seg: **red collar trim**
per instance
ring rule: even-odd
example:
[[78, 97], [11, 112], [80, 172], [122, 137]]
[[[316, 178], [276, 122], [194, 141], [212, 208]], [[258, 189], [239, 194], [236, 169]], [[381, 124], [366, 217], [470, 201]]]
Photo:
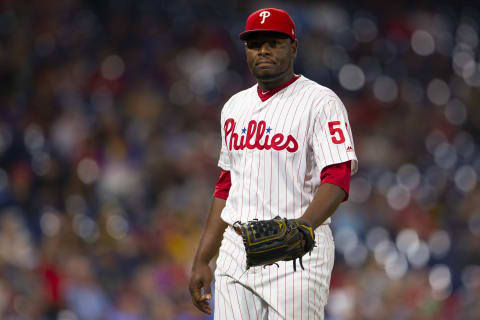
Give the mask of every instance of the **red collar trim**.
[[262, 91], [257, 85], [257, 92], [260, 99], [264, 102], [274, 95], [276, 93], [285, 88], [294, 82], [300, 77], [299, 75], [295, 75], [294, 77], [285, 83], [278, 87], [270, 90], [264, 91]]

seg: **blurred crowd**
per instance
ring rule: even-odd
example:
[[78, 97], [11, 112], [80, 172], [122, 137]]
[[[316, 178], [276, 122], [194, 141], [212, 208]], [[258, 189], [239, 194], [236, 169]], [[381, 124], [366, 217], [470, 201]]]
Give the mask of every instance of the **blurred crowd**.
[[433, 6], [369, 1], [370, 8], [338, 2], [170, 1], [2, 0], [0, 10], [0, 320], [104, 320], [207, 319], [192, 306], [187, 287], [191, 262], [219, 171], [216, 165], [220, 146], [219, 116], [222, 105], [231, 95], [254, 84], [244, 60], [243, 45], [237, 38], [250, 11], [270, 6], [286, 9], [294, 18], [300, 43], [295, 71], [336, 91], [348, 109], [360, 166], [359, 173], [352, 178], [350, 200], [339, 207], [332, 221], [337, 253], [325, 319], [480, 319], [480, 49], [480, 9], [457, 2], [454, 7], [440, 4]]

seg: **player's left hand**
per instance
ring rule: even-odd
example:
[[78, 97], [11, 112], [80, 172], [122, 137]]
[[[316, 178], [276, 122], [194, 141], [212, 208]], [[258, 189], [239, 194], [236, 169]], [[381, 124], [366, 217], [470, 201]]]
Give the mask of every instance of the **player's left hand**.
[[[199, 310], [207, 314], [211, 314], [211, 308], [209, 302], [211, 299], [211, 282], [213, 278], [213, 273], [211, 269], [207, 263], [201, 263], [195, 265], [192, 269], [192, 273], [190, 279], [189, 288], [193, 303]], [[204, 293], [202, 296], [202, 287], [203, 289]]]
[[315, 236], [312, 228], [309, 223], [298, 219], [289, 219], [277, 217], [269, 220], [255, 220], [244, 223], [236, 223], [234, 227], [242, 236], [246, 252], [246, 257], [247, 269], [253, 266], [262, 266], [274, 264], [280, 261], [288, 261], [293, 260], [293, 267], [296, 271], [296, 260], [298, 259], [303, 270], [302, 256], [311, 251], [315, 245]]

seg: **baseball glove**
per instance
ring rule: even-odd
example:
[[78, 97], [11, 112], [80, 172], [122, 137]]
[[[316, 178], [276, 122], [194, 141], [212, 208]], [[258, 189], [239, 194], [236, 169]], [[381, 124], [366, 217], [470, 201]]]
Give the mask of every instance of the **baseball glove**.
[[253, 266], [263, 266], [275, 264], [279, 261], [288, 261], [293, 260], [293, 267], [296, 272], [296, 259], [298, 259], [303, 270], [302, 256], [310, 252], [315, 245], [315, 238], [313, 230], [309, 224], [297, 219], [276, 218], [269, 220], [255, 220], [244, 223], [236, 222], [234, 225], [235, 230], [242, 236], [246, 251], [246, 256], [247, 270]]

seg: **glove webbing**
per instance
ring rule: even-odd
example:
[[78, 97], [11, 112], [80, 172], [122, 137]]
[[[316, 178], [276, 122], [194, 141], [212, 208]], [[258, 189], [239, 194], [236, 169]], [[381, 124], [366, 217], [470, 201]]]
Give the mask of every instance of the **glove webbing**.
[[[264, 236], [264, 233], [268, 233], [266, 234], [269, 235], [276, 231], [271, 228], [268, 229], [257, 226], [257, 228], [255, 228], [255, 232], [256, 232], [262, 236]], [[241, 223], [240, 221], [236, 221], [233, 225], [233, 226], [234, 231], [239, 235], [243, 235], [240, 227]], [[294, 272], [296, 272], [296, 261], [298, 258], [302, 270], [305, 270], [303, 263], [302, 257], [297, 258], [292, 260]], [[274, 264], [278, 267], [279, 267], [278, 263], [276, 262], [272, 262], [274, 263], [266, 264], [262, 267], [270, 266]], [[247, 271], [250, 267], [251, 266], [247, 265], [246, 269]], [[315, 243], [314, 241], [313, 247], [316, 247]], [[258, 221], [258, 219], [253, 219], [254, 221]], [[311, 255], [311, 249], [308, 254]], [[281, 218], [277, 216], [276, 218]]]

